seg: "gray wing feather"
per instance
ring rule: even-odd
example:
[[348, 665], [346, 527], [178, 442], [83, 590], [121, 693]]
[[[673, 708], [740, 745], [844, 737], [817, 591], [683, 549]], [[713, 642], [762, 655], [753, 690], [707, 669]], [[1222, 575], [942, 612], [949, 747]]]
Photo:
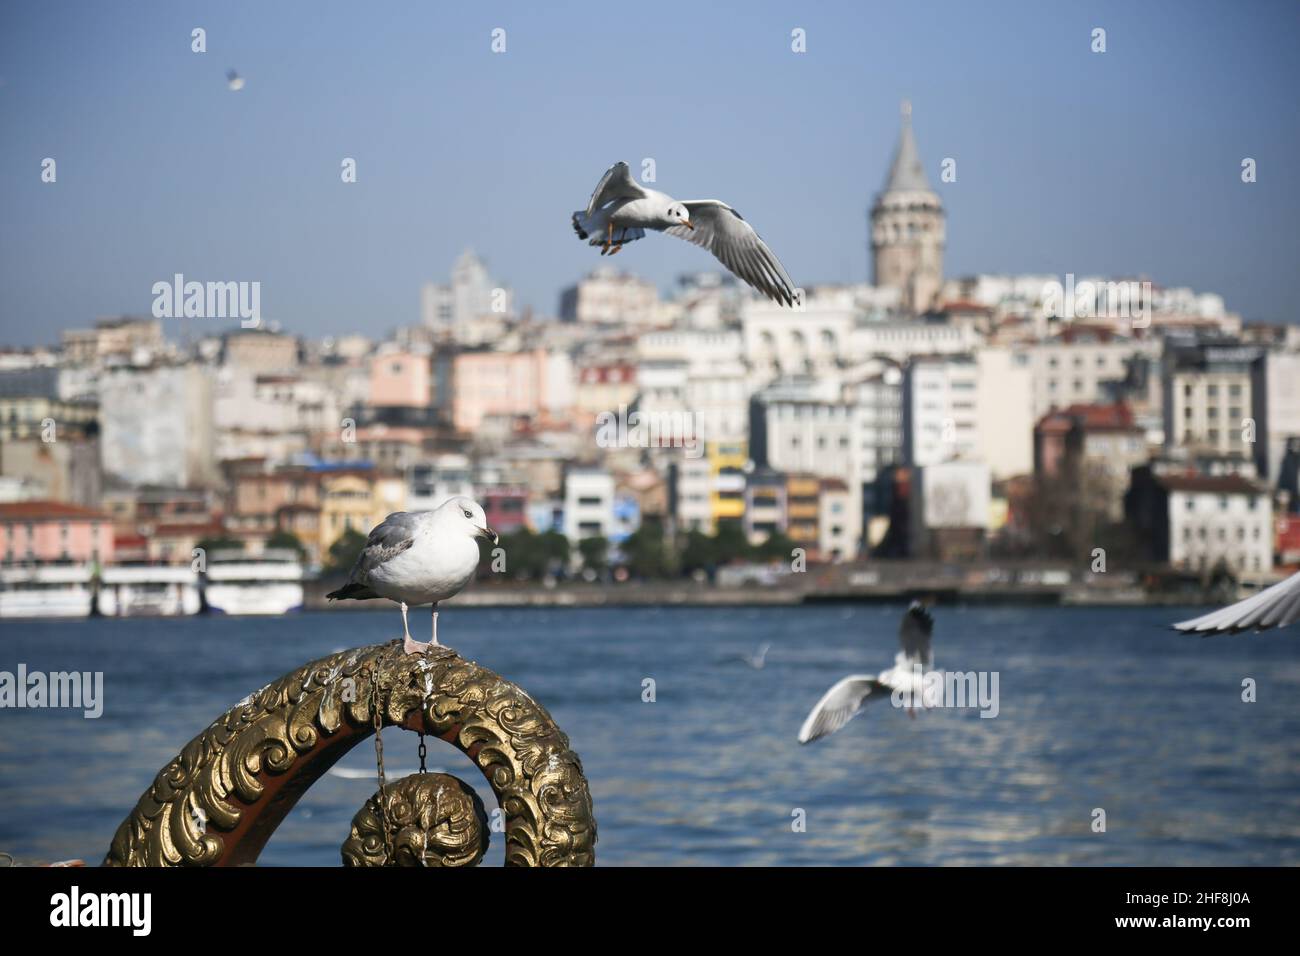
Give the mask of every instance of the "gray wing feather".
[[1186, 633], [1210, 634], [1233, 633], [1250, 629], [1260, 630], [1291, 625], [1300, 619], [1300, 572], [1277, 584], [1232, 605], [1199, 617], [1175, 624], [1175, 628]]
[[903, 615], [899, 633], [900, 649], [909, 666], [919, 666], [923, 672], [931, 669], [933, 665], [932, 643], [933, 619], [924, 606], [914, 602]]
[[734, 274], [772, 300], [790, 306], [795, 304], [795, 286], [779, 260], [756, 232], [734, 209], [717, 200], [690, 200], [682, 203], [688, 210], [694, 229], [683, 226], [672, 226], [662, 231], [708, 250]]
[[835, 732], [841, 728], [860, 712], [868, 701], [891, 693], [889, 688], [871, 675], [853, 675], [844, 678], [831, 687], [811, 710], [799, 731], [798, 739], [800, 743], [808, 743]]
[[350, 583], [367, 584], [369, 572], [411, 547], [414, 542], [414, 535], [419, 519], [418, 513], [396, 512], [390, 514], [370, 532], [366, 545], [359, 556], [349, 578]]
[[620, 161], [608, 169], [593, 192], [585, 215], [590, 216], [598, 209], [612, 201], [620, 199], [638, 199], [646, 196], [646, 190], [633, 179], [627, 163]]

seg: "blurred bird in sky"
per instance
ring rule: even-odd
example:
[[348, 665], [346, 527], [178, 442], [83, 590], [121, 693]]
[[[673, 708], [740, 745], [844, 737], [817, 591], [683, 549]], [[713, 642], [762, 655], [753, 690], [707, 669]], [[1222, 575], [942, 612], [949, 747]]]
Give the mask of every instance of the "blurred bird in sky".
[[[928, 707], [933, 703], [926, 694], [926, 678], [933, 668], [931, 641], [933, 629], [933, 618], [921, 602], [913, 601], [903, 616], [899, 632], [900, 650], [895, 656], [895, 666], [876, 675], [852, 675], [844, 678], [830, 688], [812, 709], [799, 731], [798, 741], [805, 744], [835, 732], [860, 713], [868, 701], [890, 696], [896, 690]], [[913, 709], [908, 707], [909, 715], [914, 716]]]
[[228, 90], [237, 92], [243, 89], [245, 84], [245, 79], [232, 69], [227, 71], [226, 75], [228, 84]]
[[579, 238], [601, 248], [601, 255], [615, 255], [627, 243], [644, 237], [646, 229], [663, 232], [686, 240], [709, 251], [734, 274], [775, 302], [789, 306], [794, 306], [796, 293], [794, 284], [777, 258], [749, 224], [731, 207], [716, 199], [679, 201], [661, 192], [646, 188], [634, 180], [627, 163], [619, 161], [605, 173], [592, 195], [587, 208], [572, 213], [573, 227]]
[[1172, 625], [1180, 632], [1207, 635], [1239, 632], [1246, 630], [1263, 630], [1291, 625], [1300, 619], [1300, 572], [1243, 600], [1211, 613]]

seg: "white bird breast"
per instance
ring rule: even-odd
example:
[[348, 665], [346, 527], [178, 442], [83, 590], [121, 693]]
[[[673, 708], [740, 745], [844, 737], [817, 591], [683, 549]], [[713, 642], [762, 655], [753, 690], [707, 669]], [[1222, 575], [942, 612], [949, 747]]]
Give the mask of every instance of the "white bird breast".
[[672, 201], [663, 194], [653, 193], [644, 198], [630, 201], [617, 208], [610, 219], [617, 225], [655, 226], [671, 223], [667, 215], [667, 210]]
[[463, 589], [473, 576], [480, 560], [479, 548], [475, 538], [461, 534], [440, 534], [422, 528], [416, 535], [413, 546], [375, 568], [369, 575], [372, 589], [384, 597], [412, 605], [425, 604], [449, 599]]

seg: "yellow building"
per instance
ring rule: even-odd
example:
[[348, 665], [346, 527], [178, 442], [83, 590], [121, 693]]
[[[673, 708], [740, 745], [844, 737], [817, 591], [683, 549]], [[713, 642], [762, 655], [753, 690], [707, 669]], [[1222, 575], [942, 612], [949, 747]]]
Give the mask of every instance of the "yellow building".
[[733, 442], [706, 442], [706, 453], [709, 464], [710, 484], [710, 509], [711, 521], [715, 529], [719, 520], [743, 521], [745, 511], [746, 466], [748, 462], [747, 441]]
[[819, 529], [821, 489], [821, 478], [811, 475], [788, 475], [787, 480], [787, 535], [797, 545], [813, 553], [819, 550]]
[[330, 547], [351, 528], [364, 536], [391, 512], [404, 510], [405, 504], [405, 483], [399, 476], [371, 475], [358, 471], [348, 471], [322, 478], [320, 486], [320, 511], [317, 541], [306, 544], [315, 546], [318, 558], [323, 563], [328, 561]]

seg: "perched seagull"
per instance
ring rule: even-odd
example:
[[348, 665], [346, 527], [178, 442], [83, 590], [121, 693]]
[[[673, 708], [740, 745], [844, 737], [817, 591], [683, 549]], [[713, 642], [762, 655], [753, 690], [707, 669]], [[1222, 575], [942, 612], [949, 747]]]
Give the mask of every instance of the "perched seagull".
[[1300, 620], [1300, 572], [1239, 602], [1208, 614], [1173, 625], [1178, 631], [1207, 635], [1237, 632], [1250, 629], [1259, 630], [1287, 626]]
[[747, 664], [754, 669], [762, 669], [765, 665], [765, 659], [770, 648], [772, 646], [770, 642], [765, 642], [759, 646], [756, 654], [752, 655], [742, 653], [733, 655], [730, 659], [738, 660]]
[[[923, 706], [931, 705], [924, 692], [925, 679], [933, 665], [931, 646], [933, 618], [920, 602], [913, 601], [903, 616], [899, 634], [901, 650], [896, 654], [894, 667], [881, 672], [878, 676], [852, 675], [844, 678], [830, 688], [812, 709], [799, 731], [798, 741], [805, 744], [837, 731], [859, 713], [868, 701], [888, 696], [897, 689], [922, 701]], [[910, 706], [908, 714], [915, 716]]]
[[794, 284], [774, 254], [737, 211], [717, 199], [677, 201], [665, 194], [642, 186], [633, 179], [626, 162], [618, 162], [606, 172], [593, 193], [587, 208], [573, 213], [572, 224], [579, 238], [602, 248], [601, 255], [614, 255], [627, 243], [644, 237], [646, 229], [660, 231], [686, 240], [709, 251], [734, 274], [775, 302], [792, 306], [795, 298]]
[[232, 69], [227, 71], [228, 90], [236, 92], [242, 90], [245, 84], [245, 79]]
[[[329, 600], [386, 598], [399, 604], [402, 612], [406, 653], [417, 653], [437, 644], [438, 603], [459, 593], [472, 578], [481, 558], [477, 541], [484, 537], [496, 544], [499, 536], [488, 526], [482, 507], [467, 497], [455, 497], [429, 512], [394, 512], [373, 529], [344, 586], [326, 595]], [[407, 619], [408, 606], [415, 606], [432, 603], [432, 641], [426, 644], [412, 640]]]

